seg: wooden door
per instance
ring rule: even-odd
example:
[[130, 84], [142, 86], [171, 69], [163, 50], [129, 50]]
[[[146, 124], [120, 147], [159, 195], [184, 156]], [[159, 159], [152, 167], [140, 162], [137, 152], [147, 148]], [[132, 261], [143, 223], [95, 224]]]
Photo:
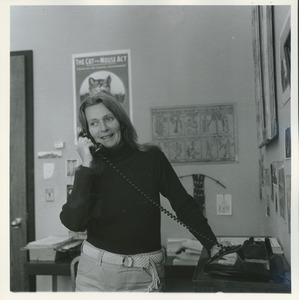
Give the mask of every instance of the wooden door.
[[24, 263], [27, 261], [28, 253], [22, 249], [28, 242], [34, 240], [35, 235], [34, 222], [34, 183], [33, 122], [33, 87], [32, 64], [32, 51], [11, 52], [10, 63], [10, 226], [10, 290], [14, 292], [23, 291], [27, 291], [33, 288], [34, 282], [29, 282], [28, 276], [25, 275]]

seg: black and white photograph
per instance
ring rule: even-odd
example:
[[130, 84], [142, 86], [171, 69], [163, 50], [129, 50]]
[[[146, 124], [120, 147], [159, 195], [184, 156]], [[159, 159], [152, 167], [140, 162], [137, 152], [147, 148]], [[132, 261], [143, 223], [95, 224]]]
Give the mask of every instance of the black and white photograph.
[[71, 177], [75, 175], [76, 170], [78, 166], [78, 160], [76, 159], [67, 159], [65, 163], [66, 169], [66, 176], [71, 176]]
[[291, 158], [291, 128], [289, 127], [285, 129], [285, 158], [287, 159]]
[[4, 42], [0, 49], [3, 68], [3, 112], [8, 120], [3, 127], [7, 142], [7, 154], [3, 155], [3, 201], [7, 230], [4, 236], [3, 270], [8, 270], [0, 284], [2, 298], [40, 295], [101, 298], [112, 296], [140, 297], [148, 293], [156, 297], [189, 295], [194, 298], [267, 297], [292, 298], [298, 289], [298, 198], [299, 192], [298, 123], [298, 4], [296, 0], [258, 1], [199, 0], [191, 1], [133, 1], [67, 0], [55, 1], [3, 0], [0, 6]]

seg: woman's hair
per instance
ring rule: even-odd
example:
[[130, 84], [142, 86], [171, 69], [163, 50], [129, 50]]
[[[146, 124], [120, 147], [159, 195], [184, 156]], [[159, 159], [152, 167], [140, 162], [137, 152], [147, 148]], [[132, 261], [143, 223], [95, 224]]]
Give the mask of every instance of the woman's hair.
[[115, 117], [119, 121], [122, 135], [122, 140], [132, 148], [135, 149], [142, 150], [143, 146], [138, 143], [138, 137], [135, 129], [130, 119], [121, 104], [116, 100], [114, 96], [105, 92], [99, 92], [95, 97], [86, 96], [83, 101], [79, 109], [79, 120], [82, 128], [85, 133], [89, 133], [87, 119], [86, 121], [85, 108], [101, 103], [103, 103], [106, 107]]

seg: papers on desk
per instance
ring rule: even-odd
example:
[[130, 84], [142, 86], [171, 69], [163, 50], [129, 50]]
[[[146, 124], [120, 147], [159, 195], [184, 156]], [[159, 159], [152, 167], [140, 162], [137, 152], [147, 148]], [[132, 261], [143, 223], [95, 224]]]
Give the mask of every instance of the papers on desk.
[[48, 236], [50, 237], [48, 237], [38, 240], [28, 243], [25, 247], [25, 249], [47, 248], [54, 248], [62, 244], [63, 243], [70, 241], [72, 238], [68, 237], [70, 236], [64, 237]]
[[175, 257], [173, 261], [173, 265], [194, 265], [196, 266], [200, 257], [203, 247], [201, 243], [199, 241], [191, 239], [182, 239], [168, 238], [167, 240], [167, 244], [166, 248], [167, 252], [167, 256], [170, 256]]
[[57, 260], [60, 255], [61, 258], [62, 253], [66, 251], [82, 242], [83, 241], [74, 241], [70, 236], [64, 237], [50, 236], [45, 238], [28, 243], [23, 249], [29, 250], [29, 254], [30, 260], [47, 261], [53, 261]]
[[199, 260], [200, 256], [200, 254], [190, 253], [182, 252], [178, 254], [177, 254], [173, 261], [173, 265], [192, 265], [196, 266]]
[[189, 253], [195, 252], [193, 253], [197, 254], [202, 252], [203, 247], [201, 243], [199, 241], [191, 239], [173, 238], [168, 238], [166, 248], [167, 252], [167, 256], [176, 256], [177, 252], [184, 250]]
[[237, 260], [237, 253], [233, 252], [235, 253], [230, 253], [221, 257], [221, 259], [218, 259], [216, 263], [221, 265], [230, 266], [234, 266]]
[[[186, 239], [172, 238], [168, 238], [166, 248], [167, 252], [167, 256], [174, 257], [173, 265], [197, 265], [199, 259], [203, 248], [202, 244], [198, 241], [194, 239]], [[244, 241], [249, 239], [251, 237], [218, 237], [217, 239], [219, 243], [224, 242], [228, 242], [232, 245], [243, 245]], [[276, 238], [270, 236], [269, 240], [274, 254], [283, 254], [283, 250]], [[220, 263], [224, 265], [233, 265], [236, 260], [236, 254], [229, 254], [224, 257]], [[265, 237], [254, 237], [254, 241], [265, 241]]]
[[[229, 242], [233, 245], [241, 245], [245, 242], [244, 241], [249, 239], [251, 237], [247, 236], [249, 237], [223, 237], [217, 238], [218, 242], [228, 241]], [[275, 237], [269, 237], [270, 245], [271, 243], [272, 250], [274, 254], [282, 254], [284, 253], [283, 249], [278, 241]], [[265, 237], [254, 237], [254, 240], [257, 241], [265, 241]]]
[[272, 250], [274, 254], [284, 254], [284, 252], [281, 246], [276, 238], [272, 238], [268, 239], [270, 240], [270, 245], [271, 243]]

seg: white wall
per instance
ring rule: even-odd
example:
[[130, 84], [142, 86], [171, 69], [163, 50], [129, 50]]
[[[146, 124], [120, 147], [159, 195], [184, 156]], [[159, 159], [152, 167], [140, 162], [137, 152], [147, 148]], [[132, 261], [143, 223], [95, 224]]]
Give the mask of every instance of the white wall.
[[[65, 159], [78, 158], [74, 148], [73, 123], [73, 108], [71, 54], [123, 49], [131, 49], [132, 66], [133, 120], [141, 142], [151, 141], [151, 130], [150, 107], [188, 104], [237, 103], [237, 117], [239, 162], [229, 164], [199, 164], [174, 166], [178, 175], [201, 173], [214, 177], [228, 187], [225, 191], [209, 180], [205, 179], [207, 217], [216, 235], [255, 235], [272, 233], [271, 227], [263, 227], [265, 211], [261, 210], [259, 195], [257, 132], [256, 127], [251, 25], [251, 7], [194, 7], [190, 6], [100, 7], [40, 7], [11, 7], [11, 51], [32, 49], [34, 62], [34, 96], [35, 152], [49, 150], [54, 150], [54, 141], [64, 141], [63, 158], [44, 161], [35, 157], [36, 229], [36, 238], [68, 233], [59, 220], [60, 209], [66, 200], [66, 185], [72, 183], [71, 179], [65, 176]], [[216, 216], [216, 195], [220, 193], [232, 194], [233, 212], [232, 216]], [[163, 227], [162, 232], [163, 244], [167, 237], [190, 236], [187, 232], [171, 221], [163, 217], [162, 223]], [[43, 163], [50, 161], [56, 165], [53, 179], [43, 180]], [[54, 188], [55, 194], [55, 202], [45, 202], [45, 191], [47, 187]], [[192, 188], [189, 183], [188, 189], [192, 194]], [[164, 198], [163, 203], [169, 207]]]

